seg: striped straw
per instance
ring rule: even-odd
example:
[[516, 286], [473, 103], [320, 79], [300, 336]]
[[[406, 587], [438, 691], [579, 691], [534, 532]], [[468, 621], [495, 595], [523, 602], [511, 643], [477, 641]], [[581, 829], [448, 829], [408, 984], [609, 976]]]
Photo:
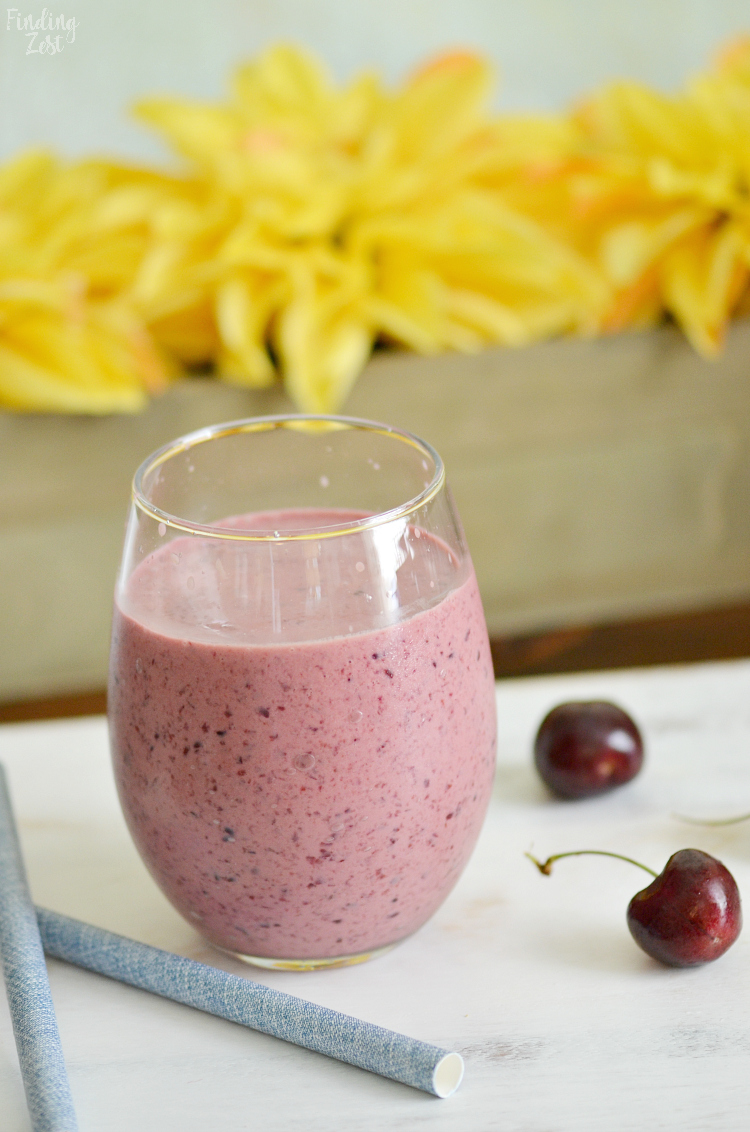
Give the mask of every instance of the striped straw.
[[456, 1091], [463, 1075], [463, 1062], [460, 1055], [357, 1019], [247, 979], [129, 939], [38, 907], [36, 911], [44, 947], [48, 955], [337, 1059], [444, 1098]]
[[77, 1132], [78, 1127], [66, 1072], [39, 931], [27, 883], [4, 770], [0, 763], [0, 951], [13, 1026], [28, 1107], [34, 1132]]

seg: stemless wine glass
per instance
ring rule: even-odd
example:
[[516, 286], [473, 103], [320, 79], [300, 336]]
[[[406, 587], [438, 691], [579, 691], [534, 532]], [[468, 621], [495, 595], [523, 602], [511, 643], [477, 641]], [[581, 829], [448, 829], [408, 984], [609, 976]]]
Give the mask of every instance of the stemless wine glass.
[[422, 926], [452, 889], [476, 841], [489, 799], [495, 760], [494, 686], [488, 638], [475, 576], [438, 454], [424, 441], [388, 426], [349, 418], [282, 416], [239, 421], [194, 432], [156, 451], [138, 470], [115, 600], [109, 687], [111, 747], [120, 799], [132, 836], [152, 876], [175, 907], [213, 944], [260, 966], [302, 969], [355, 963], [381, 952]]

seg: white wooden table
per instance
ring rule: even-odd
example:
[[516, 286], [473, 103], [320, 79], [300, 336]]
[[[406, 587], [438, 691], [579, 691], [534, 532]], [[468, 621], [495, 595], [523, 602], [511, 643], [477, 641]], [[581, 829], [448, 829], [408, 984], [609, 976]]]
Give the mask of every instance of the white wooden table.
[[[50, 961], [50, 977], [82, 1132], [205, 1132], [435, 1129], [439, 1132], [627, 1132], [649, 1128], [701, 1132], [745, 1131], [750, 1117], [750, 927], [723, 959], [702, 969], [679, 971], [658, 966], [635, 947], [624, 923], [627, 901], [649, 878], [626, 864], [597, 857], [561, 861], [550, 880], [539, 875], [522, 855], [532, 844], [539, 855], [585, 846], [620, 851], [659, 869], [677, 848], [696, 845], [721, 858], [750, 895], [750, 823], [722, 829], [685, 826], [670, 815], [675, 811], [710, 816], [750, 810], [750, 662], [513, 681], [498, 687], [500, 750], [496, 793], [478, 848], [456, 890], [430, 924], [388, 956], [360, 967], [317, 973], [253, 972], [214, 951], [170, 908], [141, 865], [120, 816], [109, 768], [105, 722], [101, 717], [0, 727], [0, 756], [8, 771], [35, 901], [141, 940], [247, 975], [374, 1022], [463, 1052], [466, 1077], [457, 1095], [446, 1102], [71, 967]], [[531, 739], [544, 711], [561, 699], [611, 697], [633, 712], [645, 732], [648, 760], [639, 779], [610, 797], [578, 803], [553, 802], [536, 779], [530, 760]], [[6, 1001], [0, 993], [0, 1126], [4, 1132], [29, 1132]]]

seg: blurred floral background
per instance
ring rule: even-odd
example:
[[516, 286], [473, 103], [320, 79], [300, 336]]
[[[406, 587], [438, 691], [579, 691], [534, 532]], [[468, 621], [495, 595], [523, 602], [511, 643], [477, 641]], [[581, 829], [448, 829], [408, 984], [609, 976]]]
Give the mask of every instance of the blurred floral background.
[[85, 711], [103, 709], [112, 598], [132, 473], [141, 461], [164, 442], [214, 422], [273, 413], [338, 410], [402, 427], [430, 440], [444, 458], [476, 568], [499, 676], [746, 655], [750, 646], [750, 266], [750, 8], [741, 0], [462, 0], [159, 0], [71, 0], [72, 6], [4, 8], [0, 26], [0, 634], [0, 718], [22, 718], [46, 697], [87, 697]]
[[[712, 36], [697, 19], [709, 6], [665, 4], [656, 20], [693, 13], [693, 39], [671, 24], [683, 58], [700, 52], [702, 66], [665, 90], [664, 73], [649, 81], [648, 8], [637, 3], [644, 26], [620, 39], [619, 78], [586, 84], [597, 64], [576, 76], [581, 87], [563, 91], [559, 66], [544, 76], [563, 9], [580, 22], [593, 8], [586, 0], [536, 4], [538, 47], [527, 57], [535, 72], [528, 107], [498, 105], [498, 66], [513, 66], [513, 36], [524, 28], [520, 4], [475, 2], [468, 4], [459, 45], [416, 57], [426, 34], [413, 37], [403, 74], [391, 77], [393, 50], [333, 76], [323, 54], [342, 56], [342, 42], [329, 24], [327, 53], [299, 46], [304, 36], [261, 44], [257, 32], [234, 44], [218, 98], [196, 97], [188, 88], [154, 96], [161, 75], [135, 63], [126, 86], [141, 95], [121, 108], [164, 143], [155, 157], [88, 153], [86, 130], [45, 129], [30, 112], [24, 145], [7, 119], [0, 177], [0, 404], [7, 409], [99, 413], [137, 410], [182, 372], [213, 372], [229, 382], [260, 389], [280, 379], [300, 410], [340, 409], [375, 345], [405, 348], [429, 355], [448, 350], [475, 352], [490, 344], [518, 346], [560, 334], [600, 335], [674, 319], [698, 352], [710, 357], [720, 351], [728, 320], [747, 306], [750, 271], [750, 41], [737, 26], [721, 45], [714, 42], [720, 24], [736, 19], [732, 4], [720, 5]], [[113, 10], [86, 5], [54, 54], [26, 56], [25, 9], [10, 10], [2, 42], [9, 104], [23, 110], [22, 94], [9, 90], [8, 71], [49, 82], [51, 68], [91, 65], [90, 40], [105, 46]], [[211, 33], [193, 4], [174, 11], [176, 39], [200, 54], [199, 32]], [[146, 10], [129, 9], [130, 53], [150, 34]], [[216, 7], [210, 51], [239, 17], [227, 3]], [[303, 30], [289, 6], [266, 31]], [[483, 20], [495, 34], [495, 52], [471, 41]], [[436, 22], [456, 31], [457, 6], [440, 3]], [[78, 156], [37, 144], [57, 131]], [[624, 19], [607, 4], [611, 45]], [[335, 3], [319, 7], [332, 18]]]

